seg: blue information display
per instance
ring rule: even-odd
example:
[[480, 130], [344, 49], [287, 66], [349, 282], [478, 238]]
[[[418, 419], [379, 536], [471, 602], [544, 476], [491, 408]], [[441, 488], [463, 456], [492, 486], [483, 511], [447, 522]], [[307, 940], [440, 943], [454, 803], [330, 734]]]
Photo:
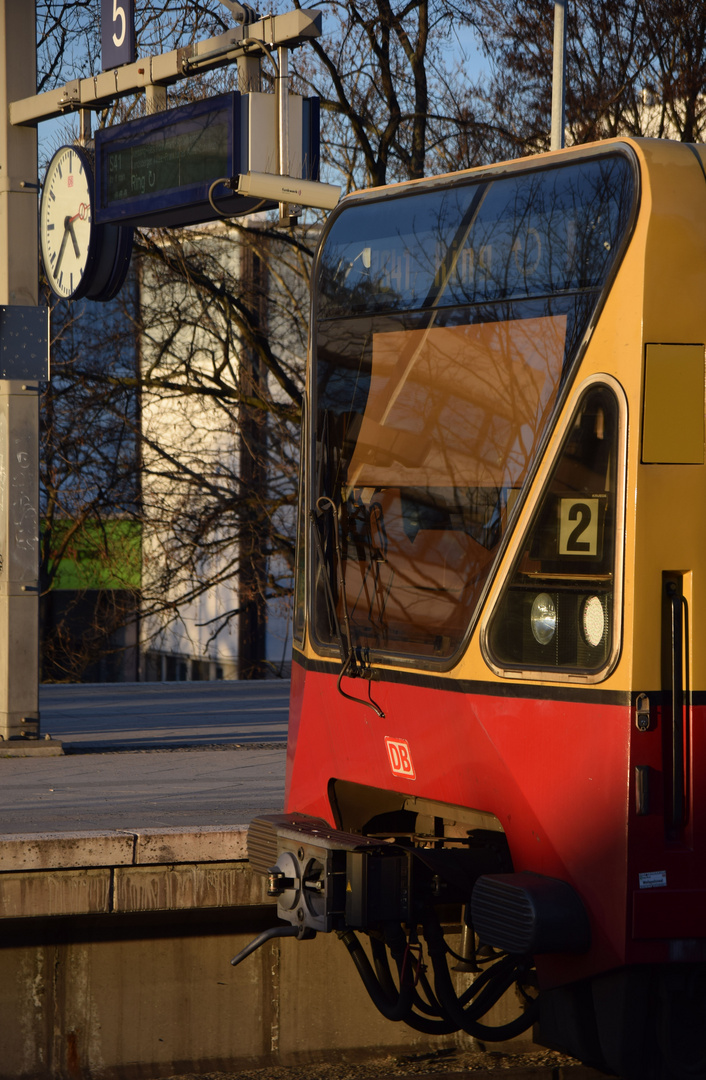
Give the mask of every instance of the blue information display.
[[104, 71], [118, 67], [133, 61], [135, 57], [134, 0], [101, 0], [101, 41], [102, 67]]
[[[189, 225], [214, 220], [221, 214], [247, 213], [254, 208], [271, 208], [275, 203], [235, 194], [223, 182], [248, 171], [248, 96], [235, 91], [96, 131], [95, 141], [96, 223], [161, 227]], [[319, 180], [319, 99], [311, 98], [301, 101], [301, 158], [305, 179]], [[218, 210], [209, 202], [209, 190]]]
[[[239, 92], [233, 92], [97, 131], [95, 140], [96, 170], [96, 222], [158, 226], [185, 225], [215, 219], [218, 215], [208, 200], [209, 189], [216, 180], [232, 178], [240, 172]], [[246, 209], [253, 201], [237, 196], [220, 184], [213, 190], [213, 198], [222, 214]]]

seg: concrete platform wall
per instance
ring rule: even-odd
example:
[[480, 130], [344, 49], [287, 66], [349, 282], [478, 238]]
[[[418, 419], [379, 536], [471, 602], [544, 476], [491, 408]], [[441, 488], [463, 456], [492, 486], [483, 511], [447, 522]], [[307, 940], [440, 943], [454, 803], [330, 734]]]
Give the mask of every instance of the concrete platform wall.
[[444, 1045], [382, 1018], [369, 1001], [344, 946], [331, 934], [306, 942], [283, 939], [270, 942], [234, 970], [228, 961], [260, 930], [275, 923], [273, 904], [264, 894], [263, 883], [242, 860], [244, 836], [239, 830], [212, 830], [199, 838], [165, 829], [141, 833], [63, 837], [63, 852], [56, 837], [17, 838], [0, 849], [0, 1080], [147, 1080], [180, 1072], [200, 1072], [321, 1060], [356, 1059], [374, 1052], [413, 1052]]
[[348, 956], [338, 941], [325, 938], [299, 944], [290, 940], [265, 946], [237, 971], [229, 966], [229, 957], [249, 941], [251, 933], [210, 932], [205, 926], [156, 937], [140, 937], [136, 927], [126, 940], [42, 943], [29, 941], [0, 949], [0, 1075], [3, 1080], [66, 1080], [151, 1078], [182, 1072], [201, 1072], [346, 1057], [384, 1049], [405, 1050], [429, 1044], [401, 1025], [389, 1025], [369, 1004]]

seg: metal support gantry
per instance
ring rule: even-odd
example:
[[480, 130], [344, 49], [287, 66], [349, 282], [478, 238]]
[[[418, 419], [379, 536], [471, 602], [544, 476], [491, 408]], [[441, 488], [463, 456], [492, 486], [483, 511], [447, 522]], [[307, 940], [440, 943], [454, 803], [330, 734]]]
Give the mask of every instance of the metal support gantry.
[[[10, 99], [9, 112], [12, 125], [29, 125], [83, 108], [102, 109], [116, 99], [143, 91], [155, 94], [151, 87], [166, 87], [182, 79], [227, 65], [245, 56], [262, 56], [273, 48], [292, 49], [321, 34], [321, 12], [312, 10], [295, 10], [284, 14], [268, 16], [246, 25], [235, 27], [223, 34], [162, 54], [141, 58], [133, 63], [83, 79], [73, 80], [61, 87], [41, 94]], [[33, 42], [33, 60], [36, 47]]]

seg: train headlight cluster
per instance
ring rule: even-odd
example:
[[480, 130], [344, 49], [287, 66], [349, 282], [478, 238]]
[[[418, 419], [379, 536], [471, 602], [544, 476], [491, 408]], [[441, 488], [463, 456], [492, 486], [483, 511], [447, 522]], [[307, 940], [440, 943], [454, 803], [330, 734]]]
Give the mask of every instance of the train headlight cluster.
[[488, 622], [484, 645], [491, 666], [505, 675], [517, 668], [519, 677], [530, 678], [532, 671], [565, 671], [596, 678], [616, 654], [612, 633], [618, 596], [615, 592], [619, 549], [616, 527], [622, 513], [618, 497], [622, 490], [617, 469], [621, 434], [618, 401], [611, 388], [597, 382], [587, 387], [567, 428], [552, 471], [517, 544], [514, 561]]
[[530, 615], [530, 622], [532, 633], [538, 644], [545, 645], [549, 643], [555, 634], [557, 620], [555, 603], [548, 593], [544, 592], [537, 595], [532, 604]]
[[[541, 592], [534, 598], [530, 612], [530, 625], [533, 637], [540, 646], [547, 646], [555, 636], [557, 625], [557, 607], [554, 599], [548, 592]], [[604, 605], [598, 595], [592, 595], [584, 600], [580, 607], [580, 622], [583, 638], [586, 644], [592, 648], [596, 648], [603, 642], [606, 629], [606, 613]]]

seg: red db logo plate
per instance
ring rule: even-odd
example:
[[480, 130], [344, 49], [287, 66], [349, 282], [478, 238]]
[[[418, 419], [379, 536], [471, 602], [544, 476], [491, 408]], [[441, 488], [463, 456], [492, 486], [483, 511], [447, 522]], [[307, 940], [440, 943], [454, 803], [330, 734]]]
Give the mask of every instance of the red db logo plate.
[[416, 779], [416, 775], [407, 741], [386, 736], [385, 742], [391, 768], [393, 774], [412, 780]]

